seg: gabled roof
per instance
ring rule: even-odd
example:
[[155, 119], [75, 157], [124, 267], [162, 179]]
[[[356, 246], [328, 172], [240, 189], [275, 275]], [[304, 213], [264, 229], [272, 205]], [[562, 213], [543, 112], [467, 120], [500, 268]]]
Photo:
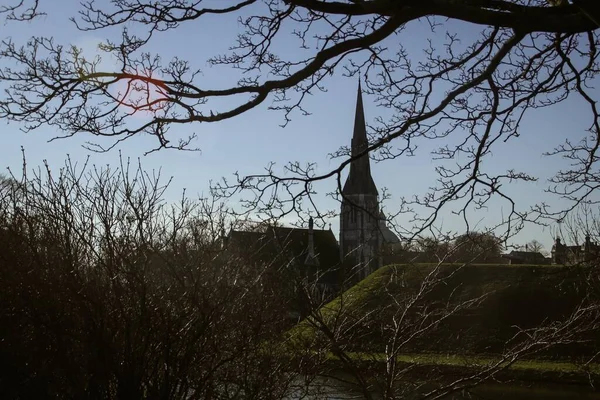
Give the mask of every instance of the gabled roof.
[[383, 237], [384, 243], [389, 244], [395, 244], [400, 243], [400, 240], [396, 234], [387, 226], [387, 222], [385, 214], [382, 209], [380, 210], [379, 219], [379, 228], [381, 233]]
[[244, 250], [256, 260], [270, 263], [274, 262], [278, 264], [294, 265], [309, 274], [322, 274], [321, 283], [338, 283], [340, 262], [339, 246], [332, 230], [325, 230], [313, 229], [313, 236], [315, 256], [318, 261], [317, 265], [305, 265], [308, 253], [309, 230], [302, 228], [272, 227], [263, 232], [231, 231], [228, 237], [230, 245]]
[[550, 258], [545, 257], [544, 255], [539, 252], [529, 251], [516, 251], [514, 250], [507, 254], [502, 254], [502, 258], [515, 261], [519, 261], [523, 263], [534, 264], [544, 264], [550, 262]]
[[518, 251], [512, 250], [508, 255], [516, 257], [540, 257], [545, 258], [540, 252], [526, 251]]
[[[304, 266], [308, 250], [308, 243], [309, 229], [289, 228], [278, 227], [273, 229], [278, 247], [285, 251], [287, 255], [300, 265]], [[339, 267], [340, 261], [340, 256], [339, 247], [336, 238], [331, 230], [322, 230], [314, 229], [313, 232], [315, 255], [318, 261], [318, 269], [322, 272]], [[314, 269], [314, 266], [309, 266]], [[331, 278], [331, 276], [326, 277]]]
[[545, 260], [546, 258], [543, 254], [538, 251], [524, 251], [514, 250], [509, 253], [503, 255], [507, 258], [513, 258], [525, 260], [526, 259], [538, 259]]

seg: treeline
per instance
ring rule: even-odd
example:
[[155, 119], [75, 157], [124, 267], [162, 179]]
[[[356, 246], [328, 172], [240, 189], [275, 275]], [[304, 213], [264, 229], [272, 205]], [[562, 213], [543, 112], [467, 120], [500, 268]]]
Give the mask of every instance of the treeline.
[[445, 235], [416, 237], [409, 242], [402, 242], [386, 246], [383, 250], [383, 256], [384, 264], [438, 262], [451, 263], [455, 262], [464, 263], [500, 263], [502, 259], [502, 254], [505, 248], [503, 239], [495, 236], [493, 232], [482, 232], [472, 231], [459, 235]]

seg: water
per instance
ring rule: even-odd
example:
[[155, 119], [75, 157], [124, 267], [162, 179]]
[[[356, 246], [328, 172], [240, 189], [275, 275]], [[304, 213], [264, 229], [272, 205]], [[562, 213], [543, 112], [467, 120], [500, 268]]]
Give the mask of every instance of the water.
[[[487, 383], [471, 389], [445, 397], [448, 400], [478, 399], [483, 400], [501, 400], [505, 399], [516, 400], [569, 400], [573, 399], [580, 400], [600, 400], [600, 391], [595, 391], [591, 386], [573, 385], [553, 383], [520, 384], [514, 383]], [[364, 399], [363, 395], [354, 387], [335, 378], [319, 378], [311, 384], [307, 390], [299, 390], [289, 397], [288, 400], [353, 400]], [[405, 399], [420, 399], [420, 395], [415, 394], [400, 398]], [[381, 399], [380, 395], [373, 393], [374, 399]]]

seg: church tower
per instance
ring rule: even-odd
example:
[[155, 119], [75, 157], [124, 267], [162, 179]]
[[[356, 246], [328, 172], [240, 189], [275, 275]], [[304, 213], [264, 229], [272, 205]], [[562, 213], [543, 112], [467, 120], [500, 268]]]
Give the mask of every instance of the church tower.
[[[379, 227], [379, 214], [378, 191], [371, 175], [369, 155], [367, 154], [356, 159], [351, 162], [348, 176], [342, 190], [342, 201], [340, 219], [340, 248], [342, 260], [356, 271], [358, 279], [362, 279], [381, 266], [381, 259], [380, 252], [383, 239]], [[355, 157], [367, 148], [368, 144], [362, 97], [362, 91], [359, 81], [356, 107], [354, 129], [351, 145], [351, 156]]]

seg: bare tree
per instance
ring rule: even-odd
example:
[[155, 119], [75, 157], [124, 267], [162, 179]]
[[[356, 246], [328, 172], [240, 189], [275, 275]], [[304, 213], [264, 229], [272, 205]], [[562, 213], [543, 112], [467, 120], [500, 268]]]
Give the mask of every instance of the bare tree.
[[[100, 49], [118, 60], [119, 68], [111, 71], [100, 70], [99, 59], [85, 59], [78, 48], [60, 45], [50, 37], [33, 37], [25, 47], [7, 38], [0, 49], [0, 59], [8, 65], [0, 72], [5, 91], [0, 103], [0, 117], [22, 123], [26, 130], [55, 125], [66, 137], [84, 133], [114, 138], [116, 143], [143, 133], [156, 137], [158, 149], [168, 147], [187, 148], [193, 138], [178, 137], [170, 128], [187, 123], [214, 123], [238, 116], [270, 100], [270, 108], [284, 112], [284, 123], [303, 109], [303, 101], [308, 94], [325, 88], [329, 76], [339, 71], [350, 76], [362, 74], [367, 88], [381, 106], [394, 110], [391, 118], [379, 121], [372, 133], [371, 144], [355, 158], [369, 153], [378, 160], [389, 160], [414, 153], [420, 142], [434, 140], [440, 144], [433, 152], [439, 178], [429, 192], [406, 201], [406, 208], [414, 211], [417, 228], [422, 231], [432, 224], [445, 204], [456, 201], [464, 218], [469, 207], [481, 208], [493, 197], [504, 200], [510, 211], [504, 218], [510, 229], [548, 214], [563, 216], [564, 210], [551, 212], [542, 204], [532, 210], [519, 209], [502, 186], [510, 182], [537, 179], [523, 170], [487, 171], [482, 162], [499, 142], [517, 140], [524, 115], [537, 108], [553, 106], [576, 95], [588, 106], [589, 131], [557, 143], [552, 155], [572, 160], [572, 165], [555, 176], [549, 191], [564, 197], [573, 205], [591, 196], [600, 178], [594, 166], [598, 137], [598, 113], [590, 88], [597, 74], [598, 10], [596, 1], [486, 0], [476, 2], [447, 0], [405, 1], [244, 0], [204, 7], [204, 1], [118, 1], [107, 3], [92, 0], [84, 3], [73, 21], [80, 30], [100, 32], [122, 26], [121, 40], [106, 40]], [[152, 50], [153, 38], [186, 25], [200, 24], [207, 18], [238, 18], [242, 28], [231, 50], [209, 57], [211, 66], [239, 70], [241, 80], [227, 88], [206, 87], [196, 67], [180, 57], [165, 61]], [[217, 188], [226, 194], [253, 187], [259, 198], [247, 212], [261, 211], [273, 214], [274, 193], [283, 214], [296, 211], [300, 198], [312, 195], [312, 182], [335, 178], [340, 189], [340, 174], [351, 161], [347, 147], [332, 154], [344, 158], [328, 172], [316, 175], [314, 165], [289, 164], [284, 175], [270, 167], [265, 174], [242, 176]], [[24, 20], [35, 17], [43, 3], [21, 1], [3, 9], [11, 17], [21, 10]], [[415, 27], [432, 31], [417, 54], [412, 54], [404, 44]], [[292, 34], [302, 51], [291, 57], [277, 54], [276, 45]], [[110, 149], [90, 142], [90, 148], [101, 151]], [[459, 33], [467, 26], [474, 31]], [[456, 31], [445, 21], [453, 21]]]
[[542, 244], [538, 241], [534, 239], [528, 243], [528, 247], [532, 250], [529, 251], [540, 252], [544, 251], [544, 248]]
[[39, 11], [39, 0], [15, 0], [13, 1], [9, 1], [3, 5], [0, 5], [0, 16], [5, 17], [7, 21], [29, 21], [37, 17], [44, 15], [43, 13]]
[[596, 241], [600, 241], [600, 224], [598, 216], [598, 210], [596, 204], [592, 202], [583, 202], [563, 219], [558, 222], [554, 227], [553, 234], [556, 238], [561, 238], [567, 243], [574, 245], [583, 245], [587, 236], [591, 240]]
[[525, 244], [526, 245], [519, 246], [519, 250], [533, 252], [538, 252], [544, 255], [547, 255], [547, 251], [544, 250], [544, 245], [537, 240], [535, 239], [531, 241]]
[[502, 241], [491, 232], [468, 232], [458, 236], [453, 242], [453, 252], [451, 260], [462, 262], [480, 262], [492, 260], [497, 262], [503, 249]]
[[0, 357], [3, 361], [0, 376], [0, 396], [4, 398], [106, 398], [110, 399], [153, 398], [177, 399], [236, 398], [272, 399], [281, 398], [291, 391], [295, 374], [290, 374], [289, 359], [280, 354], [279, 335], [286, 326], [285, 315], [286, 307], [276, 282], [268, 280], [264, 265], [250, 265], [247, 260], [222, 253], [220, 239], [224, 220], [228, 218], [225, 208], [208, 199], [194, 202], [184, 198], [177, 204], [166, 204], [162, 196], [169, 182], [163, 183], [159, 173], [151, 174], [124, 160], [118, 169], [103, 169], [67, 164], [57, 177], [46, 168], [0, 187], [0, 280], [2, 287], [0, 298]]

